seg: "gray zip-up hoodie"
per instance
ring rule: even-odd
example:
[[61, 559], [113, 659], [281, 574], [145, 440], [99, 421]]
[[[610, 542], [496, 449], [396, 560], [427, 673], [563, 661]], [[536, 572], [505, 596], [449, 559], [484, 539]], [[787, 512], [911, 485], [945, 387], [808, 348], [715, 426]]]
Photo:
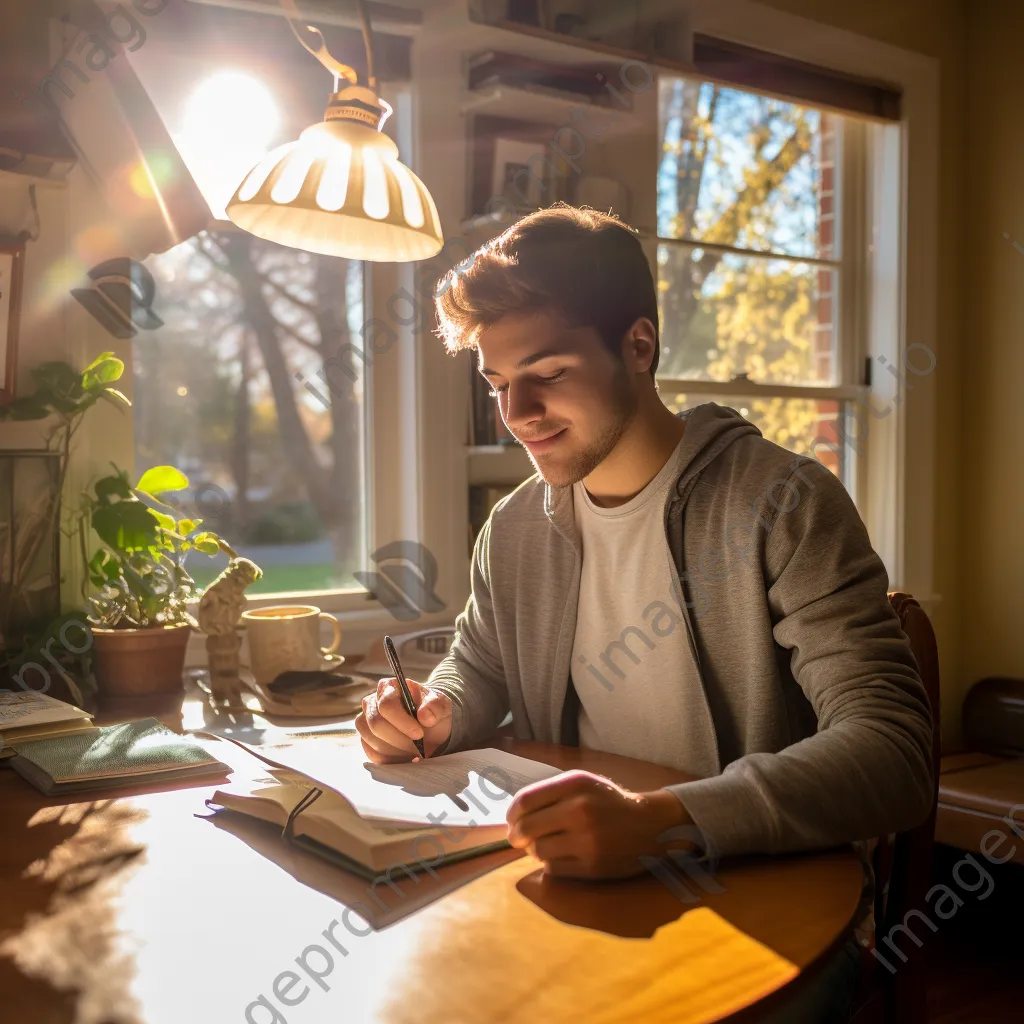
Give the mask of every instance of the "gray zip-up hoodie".
[[[684, 467], [664, 509], [668, 543], [675, 565], [675, 593], [687, 631], [693, 665], [703, 688], [702, 749], [686, 753], [688, 762], [708, 765], [707, 778], [667, 788], [677, 795], [704, 836], [710, 856], [821, 848], [906, 830], [925, 820], [933, 799], [930, 710], [913, 655], [887, 598], [887, 577], [854, 504], [839, 480], [813, 459], [795, 455], [763, 438], [757, 428], [732, 410], [709, 402], [685, 414]], [[511, 709], [515, 737], [576, 746], [579, 702], [569, 679], [582, 560], [571, 487], [552, 487], [534, 475], [496, 506], [477, 539], [472, 564], [472, 595], [458, 619], [452, 650], [429, 677], [429, 685], [448, 694], [454, 705], [450, 751], [480, 745]]]

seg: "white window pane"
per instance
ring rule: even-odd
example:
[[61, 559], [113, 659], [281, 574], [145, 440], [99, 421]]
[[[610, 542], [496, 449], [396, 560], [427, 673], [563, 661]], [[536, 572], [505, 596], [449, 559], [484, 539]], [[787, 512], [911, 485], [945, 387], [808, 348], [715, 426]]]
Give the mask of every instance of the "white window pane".
[[[352, 573], [364, 566], [367, 548], [367, 487], [364, 406], [368, 370], [362, 358], [363, 293], [361, 264], [267, 243], [241, 232], [213, 231], [146, 261], [158, 287], [155, 309], [165, 326], [136, 335], [134, 404], [137, 471], [162, 463], [174, 464], [189, 476], [193, 491], [179, 496], [185, 513], [203, 515], [209, 527], [264, 569], [264, 578], [248, 589], [250, 594], [359, 587]], [[206, 585], [226, 564], [226, 557], [190, 556], [186, 566], [200, 585]]]

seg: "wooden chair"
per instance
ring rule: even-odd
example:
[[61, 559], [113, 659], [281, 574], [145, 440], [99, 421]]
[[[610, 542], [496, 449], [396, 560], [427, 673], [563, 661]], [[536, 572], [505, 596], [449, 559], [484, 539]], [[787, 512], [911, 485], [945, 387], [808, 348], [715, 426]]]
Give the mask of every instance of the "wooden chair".
[[[936, 639], [928, 616], [911, 595], [897, 592], [889, 594], [890, 602], [910, 643], [930, 702], [933, 728], [932, 757], [935, 795], [929, 817], [915, 829], [896, 835], [893, 842], [887, 836], [880, 839], [874, 858], [876, 881], [875, 911], [876, 937], [886, 936], [895, 925], [902, 923], [910, 910], [921, 911], [928, 906], [924, 897], [931, 885], [931, 865], [936, 816], [941, 745], [939, 667]], [[901, 947], [908, 961], [898, 961], [895, 975], [882, 970], [873, 956], [867, 953], [861, 990], [852, 1020], [856, 1024], [927, 1024], [927, 946], [908, 943]]]

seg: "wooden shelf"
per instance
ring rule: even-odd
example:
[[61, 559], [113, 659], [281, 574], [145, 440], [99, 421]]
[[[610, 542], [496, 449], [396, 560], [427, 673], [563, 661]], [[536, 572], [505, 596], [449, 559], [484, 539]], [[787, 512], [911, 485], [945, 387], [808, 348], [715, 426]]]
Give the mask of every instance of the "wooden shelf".
[[654, 132], [656, 127], [634, 111], [618, 107], [610, 107], [590, 102], [586, 96], [520, 88], [506, 85], [497, 85], [478, 90], [466, 90], [460, 108], [461, 115], [484, 114], [519, 121], [537, 123], [551, 128], [574, 127], [598, 123], [602, 128], [600, 140], [628, 135]]
[[530, 477], [535, 471], [527, 453], [519, 444], [511, 445], [467, 446], [468, 470], [468, 480], [470, 485], [499, 485], [518, 484]]
[[698, 77], [702, 77], [694, 65], [658, 54], [649, 54], [630, 48], [582, 38], [506, 19], [484, 22], [473, 18], [474, 12], [470, 8], [469, 17], [470, 31], [465, 39], [478, 48], [508, 49], [515, 36], [528, 43], [531, 56], [558, 61], [564, 64], [581, 64], [611, 57], [642, 62], [653, 68]]

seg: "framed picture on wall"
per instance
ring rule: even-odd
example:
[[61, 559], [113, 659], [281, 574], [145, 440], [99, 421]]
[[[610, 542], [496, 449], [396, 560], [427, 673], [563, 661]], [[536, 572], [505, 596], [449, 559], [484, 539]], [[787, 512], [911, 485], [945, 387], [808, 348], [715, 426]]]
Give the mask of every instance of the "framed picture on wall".
[[25, 250], [24, 242], [0, 240], [0, 404], [6, 404], [14, 399], [18, 331]]
[[544, 174], [544, 143], [497, 137], [494, 141], [494, 159], [492, 175], [492, 196], [504, 196], [519, 210], [533, 210], [545, 205], [546, 184], [538, 174]]

